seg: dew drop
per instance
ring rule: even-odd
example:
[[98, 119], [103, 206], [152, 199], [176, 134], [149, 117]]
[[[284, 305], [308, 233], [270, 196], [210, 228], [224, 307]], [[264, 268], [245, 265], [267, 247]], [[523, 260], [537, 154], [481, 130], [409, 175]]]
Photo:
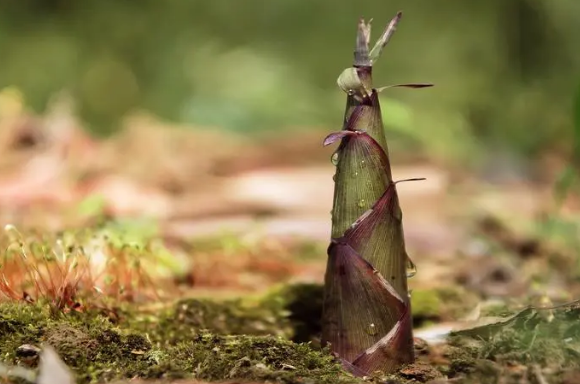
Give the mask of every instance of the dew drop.
[[331, 163], [334, 165], [338, 165], [339, 155], [338, 151], [337, 151], [333, 153], [331, 157]]
[[407, 278], [411, 278], [411, 277], [415, 276], [415, 275], [417, 271], [416, 265], [414, 263], [411, 259], [411, 258], [407, 256], [406, 267], [406, 274]]
[[352, 178], [356, 178], [358, 175], [358, 171], [356, 171], [352, 173]]
[[364, 199], [360, 199], [357, 204], [359, 208], [363, 208], [365, 205], [365, 201]]
[[374, 323], [372, 323], [367, 327], [366, 331], [369, 335], [373, 336], [377, 334], [378, 332]]

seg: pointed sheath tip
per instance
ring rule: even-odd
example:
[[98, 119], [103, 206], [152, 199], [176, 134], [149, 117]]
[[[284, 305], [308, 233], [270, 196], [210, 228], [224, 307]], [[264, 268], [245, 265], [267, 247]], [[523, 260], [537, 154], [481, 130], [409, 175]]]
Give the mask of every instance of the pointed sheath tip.
[[376, 87], [376, 92], [380, 93], [388, 89], [395, 88], [411, 88], [418, 89], [423, 88], [432, 87], [435, 85], [431, 83], [404, 83], [402, 84], [397, 84], [385, 86], [377, 88]]
[[403, 13], [402, 11], [398, 11], [389, 24], [388, 28], [396, 27], [397, 25], [400, 21], [403, 15]]
[[392, 372], [402, 365], [410, 363], [414, 360], [414, 353], [412, 345], [407, 344], [413, 340], [407, 337], [411, 331], [412, 326], [409, 312], [405, 312], [389, 333], [372, 346], [358, 356], [351, 364], [364, 372], [373, 372], [379, 370], [388, 373]]
[[411, 178], [398, 180], [393, 182], [393, 184], [397, 184], [402, 182], [419, 181], [426, 181], [427, 179], [423, 177], [424, 178]]
[[423, 88], [432, 87], [435, 85], [432, 83], [414, 83], [410, 84], [402, 85], [404, 86], [412, 88]]
[[350, 362], [342, 358], [335, 354], [335, 358], [339, 361], [343, 368], [344, 369], [351, 374], [356, 377], [363, 377], [368, 375], [368, 372], [366, 372], [355, 366]]

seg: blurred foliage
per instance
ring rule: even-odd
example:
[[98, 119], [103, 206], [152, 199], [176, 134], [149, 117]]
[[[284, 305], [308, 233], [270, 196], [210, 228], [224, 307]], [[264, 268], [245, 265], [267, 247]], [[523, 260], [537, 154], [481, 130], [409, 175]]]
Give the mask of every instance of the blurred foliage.
[[84, 0], [19, 0], [0, 3], [0, 87], [15, 86], [22, 89], [33, 109], [43, 110], [52, 94], [66, 88], [77, 96], [82, 114], [96, 133], [114, 132], [122, 115], [137, 108], [149, 109], [162, 117], [197, 125], [210, 125], [245, 132], [301, 126], [339, 125], [344, 97], [334, 83], [341, 70], [350, 65], [357, 17], [375, 18], [375, 35], [399, 8], [406, 12], [398, 33], [384, 52], [385, 57], [377, 69], [376, 85], [410, 81], [435, 82], [435, 88], [421, 92], [391, 91], [385, 96], [393, 99], [392, 107], [385, 107], [387, 128], [409, 143], [440, 155], [474, 156], [478, 153], [492, 155], [507, 150], [529, 156], [546, 147], [566, 148], [573, 128], [570, 119], [571, 99], [580, 63], [580, 52], [574, 44], [580, 29], [580, 3], [576, 0], [493, 0], [482, 2], [417, 0], [413, 2], [398, 0], [337, 3], [329, 0], [225, 1]]

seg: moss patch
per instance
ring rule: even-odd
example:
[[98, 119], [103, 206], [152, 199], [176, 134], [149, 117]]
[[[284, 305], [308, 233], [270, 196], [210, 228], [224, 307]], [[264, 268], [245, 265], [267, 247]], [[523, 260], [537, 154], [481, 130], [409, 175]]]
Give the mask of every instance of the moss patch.
[[[128, 328], [128, 322], [115, 326], [107, 319], [95, 313], [73, 313], [56, 315], [43, 305], [15, 304], [0, 304], [0, 353], [8, 364], [23, 363], [17, 355], [18, 347], [24, 344], [38, 345], [48, 343], [54, 347], [65, 362], [76, 373], [79, 383], [92, 383], [133, 377], [150, 378], [179, 378], [192, 377], [214, 381], [234, 379], [245, 380], [269, 380], [275, 382], [355, 383], [360, 382], [342, 370], [327, 351], [314, 350], [309, 344], [298, 344], [282, 338], [270, 336], [234, 335], [229, 336], [219, 335], [203, 330], [191, 331], [173, 339], [163, 340], [163, 335], [168, 334], [164, 329], [151, 329], [158, 339], [151, 339], [149, 334]], [[158, 322], [159, 328], [163, 328], [168, 323]], [[192, 324], [192, 329], [205, 324]], [[242, 326], [239, 331], [252, 330]], [[188, 323], [182, 323], [184, 330]]]
[[182, 299], [155, 314], [126, 314], [126, 320], [131, 323], [131, 329], [146, 333], [154, 343], [174, 345], [180, 342], [189, 340], [201, 331], [205, 330], [220, 335], [230, 335], [279, 336], [288, 338], [293, 334], [292, 329], [287, 319], [287, 313], [281, 304], [266, 302], [249, 302], [239, 299], [216, 301], [205, 299]]
[[447, 353], [450, 363], [446, 370], [450, 377], [463, 377], [469, 382], [515, 382], [519, 380], [536, 380], [538, 369], [549, 383], [559, 383], [580, 369], [580, 327], [577, 322], [580, 318], [580, 309], [576, 305], [553, 310], [541, 310], [527, 309], [503, 322], [455, 333], [450, 338]]
[[451, 286], [447, 287], [441, 287], [429, 289], [413, 289], [411, 296], [411, 301], [414, 326], [419, 327], [437, 321], [445, 321], [457, 319], [463, 316], [473, 309], [479, 300], [477, 295], [458, 286]]

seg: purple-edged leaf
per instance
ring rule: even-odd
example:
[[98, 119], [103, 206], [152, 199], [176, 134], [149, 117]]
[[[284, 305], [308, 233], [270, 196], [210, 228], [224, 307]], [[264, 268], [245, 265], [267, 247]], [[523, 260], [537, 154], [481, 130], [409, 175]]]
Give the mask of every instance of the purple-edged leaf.
[[328, 135], [324, 140], [323, 145], [326, 146], [330, 145], [343, 138], [347, 136], [356, 134], [356, 133], [352, 131], [348, 131], [342, 130], [344, 131], [335, 132]]
[[414, 361], [413, 344], [413, 339], [409, 337], [411, 331], [412, 323], [410, 312], [407, 310], [391, 330], [386, 335], [356, 358], [351, 364], [357, 368], [356, 372], [360, 371], [370, 373], [377, 371], [387, 372], [391, 372], [401, 365], [410, 363]]
[[[339, 162], [335, 176], [335, 190], [333, 210], [333, 228], [332, 237], [337, 238], [342, 236], [355, 220], [375, 203], [383, 193], [390, 180], [390, 168], [387, 156], [377, 142], [367, 132], [361, 132], [355, 135], [348, 136], [341, 144]], [[356, 109], [353, 119], [357, 119], [359, 108]]]
[[388, 148], [386, 138], [384, 133], [384, 129], [380, 104], [379, 94], [373, 89], [370, 95], [365, 101], [362, 108], [366, 110], [368, 108], [369, 112], [365, 112], [369, 115], [368, 121], [364, 123], [357, 123], [361, 126], [357, 126], [356, 129], [364, 130], [376, 140], [387, 155], [388, 155]]
[[406, 310], [407, 304], [383, 277], [347, 243], [337, 240], [330, 245], [328, 251], [329, 257], [325, 279], [325, 293], [323, 313], [323, 328], [322, 341], [324, 345], [330, 343], [331, 350], [347, 361], [353, 361], [361, 353], [376, 343], [393, 328]]
[[363, 99], [356, 98], [353, 94], [348, 97], [353, 99], [353, 105], [345, 116], [345, 123], [342, 130], [358, 131], [356, 130], [367, 131], [382, 123], [382, 117], [376, 114], [374, 106], [371, 99], [372, 95], [375, 91], [373, 90], [370, 97], [366, 97]]
[[390, 283], [402, 297], [407, 292], [406, 277], [407, 256], [405, 248], [402, 220], [402, 213], [399, 205], [395, 182], [391, 182], [380, 197], [373, 205], [371, 210], [362, 214], [344, 234], [346, 240], [363, 258], [371, 263]]

